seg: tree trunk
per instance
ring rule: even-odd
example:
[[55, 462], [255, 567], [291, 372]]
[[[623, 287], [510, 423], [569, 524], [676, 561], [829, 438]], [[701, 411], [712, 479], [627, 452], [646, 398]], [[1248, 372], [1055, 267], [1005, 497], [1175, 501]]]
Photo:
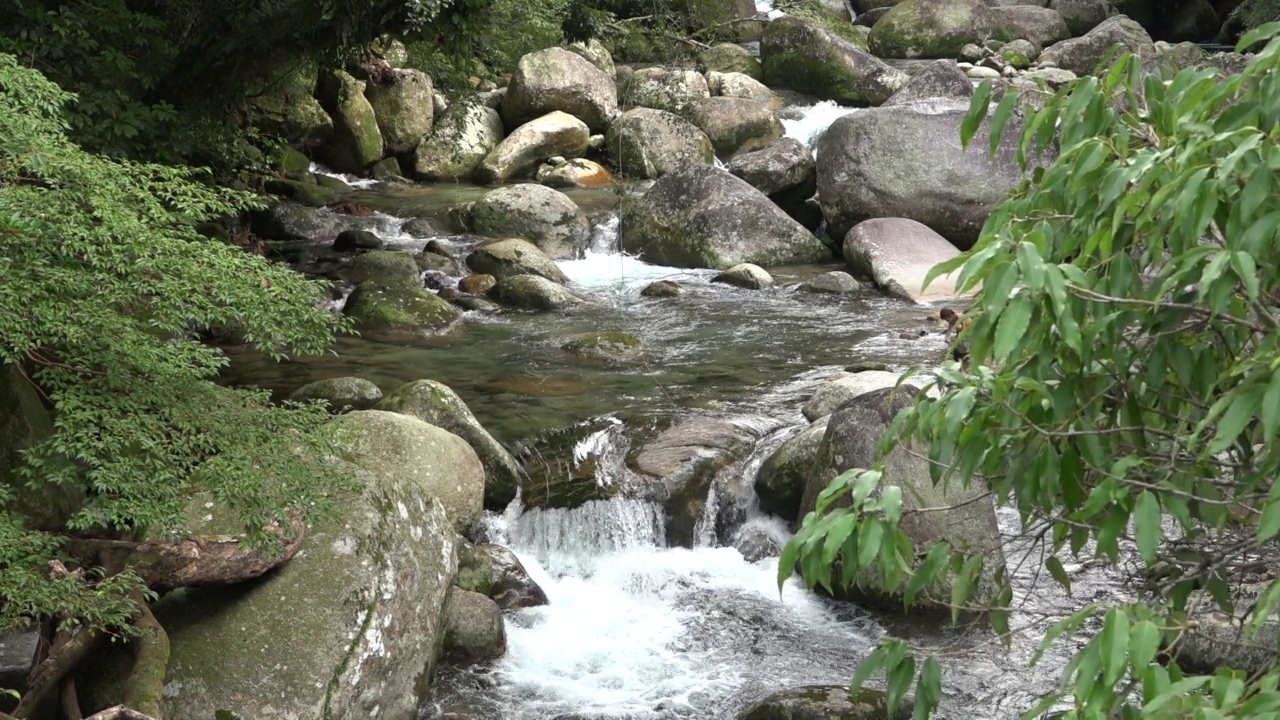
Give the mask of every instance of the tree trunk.
[[127, 707], [158, 720], [162, 720], [161, 694], [170, 654], [169, 640], [166, 632], [154, 616], [142, 595], [134, 592], [134, 599], [141, 608], [133, 623], [140, 633], [129, 640], [135, 656], [133, 666], [126, 683], [123, 700]]

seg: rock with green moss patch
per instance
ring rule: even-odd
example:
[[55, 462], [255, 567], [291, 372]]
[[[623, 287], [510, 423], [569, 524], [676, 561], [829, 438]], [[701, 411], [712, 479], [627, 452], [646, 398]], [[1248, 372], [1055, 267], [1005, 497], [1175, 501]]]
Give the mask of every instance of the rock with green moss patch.
[[636, 106], [662, 110], [679, 114], [689, 103], [711, 96], [705, 77], [701, 73], [685, 69], [657, 67], [649, 67], [636, 70], [619, 81], [619, 100], [625, 106]]
[[1107, 19], [1082, 36], [1058, 43], [1044, 50], [1040, 57], [1040, 62], [1071, 71], [1081, 76], [1093, 73], [1114, 48], [1119, 48], [1118, 52], [1132, 52], [1145, 61], [1156, 57], [1156, 51], [1153, 41], [1145, 29], [1135, 21], [1124, 15], [1118, 15]]
[[386, 283], [399, 283], [417, 284], [420, 274], [419, 268], [412, 254], [407, 251], [383, 250], [373, 250], [354, 257], [337, 270], [336, 274], [342, 279], [354, 284], [359, 284], [371, 280], [375, 280]]
[[[483, 482], [479, 461], [464, 441], [414, 418], [365, 410], [341, 416], [330, 425], [342, 461], [357, 475], [361, 492], [343, 500], [341, 515], [309, 529], [300, 554], [259, 581], [228, 587], [169, 592], [154, 609], [168, 633], [171, 651], [162, 702], [165, 718], [283, 718], [353, 720], [376, 717], [392, 720], [413, 720], [426, 698], [444, 635], [445, 607], [457, 566], [454, 526], [441, 499], [456, 486]], [[200, 525], [213, 514], [201, 514], [195, 532], [220, 533], [227, 529]], [[479, 494], [470, 513], [479, 516]], [[301, 605], [289, 599], [307, 598]]]
[[466, 258], [467, 265], [474, 271], [490, 275], [500, 280], [509, 277], [525, 274], [538, 275], [558, 283], [567, 282], [567, 278], [555, 263], [540, 248], [524, 240], [516, 239], [507, 239], [481, 244]]
[[338, 201], [338, 194], [334, 191], [315, 182], [305, 182], [282, 178], [271, 178], [265, 184], [265, 188], [268, 192], [288, 199], [299, 204], [314, 207], [322, 207]]
[[621, 242], [624, 250], [637, 254], [647, 262], [668, 266], [724, 269], [746, 262], [766, 267], [779, 265], [812, 263], [831, 259], [830, 251], [814, 236], [748, 183], [724, 170], [703, 165], [689, 166], [663, 176], [641, 197], [623, 205]]
[[539, 275], [522, 274], [502, 279], [490, 294], [503, 304], [518, 309], [545, 311], [560, 311], [567, 310], [584, 303], [582, 299], [574, 295], [563, 286]]
[[610, 365], [624, 365], [636, 362], [644, 356], [639, 340], [625, 333], [618, 331], [592, 333], [578, 337], [561, 346], [562, 350], [575, 357], [592, 362]]
[[786, 87], [847, 105], [880, 105], [907, 82], [908, 76], [901, 71], [891, 67], [832, 31], [813, 21], [783, 16], [769, 24], [761, 41], [761, 54], [766, 82], [771, 86]]
[[995, 10], [981, 0], [907, 0], [897, 5], [874, 25], [869, 40], [869, 48], [877, 57], [900, 58], [955, 58], [966, 43], [980, 44], [998, 35], [1000, 27]]
[[709, 97], [692, 102], [683, 112], [684, 116], [707, 135], [718, 155], [731, 156], [739, 152], [751, 152], [762, 148], [782, 137], [784, 129], [776, 114], [769, 106], [750, 99], [726, 97]]
[[435, 122], [431, 133], [420, 142], [413, 155], [413, 170], [420, 179], [432, 181], [451, 181], [468, 179], [503, 138], [503, 123], [496, 110], [475, 102], [458, 101], [451, 105]]
[[536, 184], [520, 184], [491, 191], [472, 205], [469, 213], [468, 226], [477, 234], [498, 238], [523, 238], [537, 246], [553, 259], [575, 259], [583, 253], [590, 234], [590, 223], [586, 216], [568, 196], [554, 189]]
[[578, 118], [560, 111], [554, 111], [520, 126], [498, 144], [485, 158], [477, 169], [476, 178], [482, 182], [496, 184], [504, 183], [512, 179], [532, 177], [540, 164], [551, 157], [576, 158], [587, 153], [590, 134], [588, 126]]
[[882, 691], [870, 689], [861, 689], [856, 699], [850, 697], [849, 686], [841, 685], [825, 686], [807, 686], [782, 690], [768, 696], [746, 709], [738, 716], [738, 720], [909, 720], [912, 716], [913, 698], [907, 697], [902, 700], [896, 714], [889, 716], [887, 695]]
[[322, 213], [313, 207], [290, 201], [278, 202], [263, 210], [255, 211], [251, 214], [253, 232], [265, 240], [298, 240], [313, 241], [328, 237], [333, 238], [343, 227], [340, 216], [330, 213]]
[[320, 174], [315, 174], [316, 184], [334, 191], [340, 196], [348, 194], [352, 192], [354, 188], [341, 178], [330, 175]]
[[507, 128], [515, 128], [531, 120], [557, 110], [578, 117], [594, 132], [604, 131], [616, 113], [618, 102], [614, 79], [581, 56], [567, 49], [555, 47], [524, 55], [518, 63], [501, 106], [501, 114]]
[[301, 152], [294, 148], [283, 144], [275, 153], [274, 158], [275, 167], [287, 175], [299, 175], [309, 173], [310, 169], [310, 159]]
[[519, 466], [505, 447], [488, 433], [474, 416], [464, 401], [448, 386], [433, 380], [419, 380], [400, 386], [377, 405], [377, 409], [409, 415], [447, 430], [468, 442], [480, 458], [485, 470], [484, 505], [493, 510], [501, 510], [515, 497], [519, 478]]
[[378, 126], [387, 149], [391, 153], [404, 153], [414, 149], [432, 129], [434, 114], [433, 89], [431, 78], [419, 70], [402, 69], [383, 74], [378, 81], [369, 81], [365, 89], [365, 95], [374, 111]]
[[714, 148], [710, 139], [697, 127], [683, 118], [668, 112], [647, 108], [635, 108], [624, 113], [611, 125], [606, 136], [605, 148], [615, 168], [623, 174], [635, 178], [656, 178], [690, 164], [711, 164], [714, 160]]
[[311, 382], [297, 389], [289, 396], [290, 400], [301, 402], [322, 400], [326, 402], [330, 411], [335, 413], [353, 410], [365, 410], [373, 408], [384, 396], [377, 385], [366, 379], [354, 377], [339, 377]]
[[473, 662], [499, 657], [505, 653], [506, 647], [505, 627], [502, 612], [496, 603], [484, 594], [454, 587], [445, 608], [444, 653], [446, 657], [465, 662]]
[[1036, 49], [1030, 41], [1018, 39], [1005, 44], [998, 52], [1000, 58], [1014, 68], [1019, 70], [1028, 68], [1038, 55]]
[[414, 283], [399, 281], [369, 280], [358, 285], [348, 298], [343, 312], [354, 320], [356, 330], [366, 339], [387, 342], [410, 342], [433, 336], [450, 328], [459, 318], [458, 312], [451, 304]]
[[340, 69], [321, 74], [317, 90], [320, 102], [333, 119], [334, 131], [332, 139], [319, 149], [321, 156], [332, 168], [341, 172], [359, 173], [365, 170], [383, 156], [383, 140], [373, 108], [364, 94], [366, 84]]
[[282, 138], [291, 143], [302, 143], [330, 138], [334, 131], [333, 120], [313, 95], [317, 83], [318, 67], [315, 62], [302, 62], [283, 73], [262, 72], [258, 77], [249, 76], [243, 97], [249, 98], [249, 116], [253, 127]]
[[716, 72], [727, 73], [741, 73], [758, 80], [763, 79], [763, 70], [759, 60], [755, 57], [744, 47], [735, 43], [719, 43], [703, 51], [698, 57], [698, 70], [704, 73]]

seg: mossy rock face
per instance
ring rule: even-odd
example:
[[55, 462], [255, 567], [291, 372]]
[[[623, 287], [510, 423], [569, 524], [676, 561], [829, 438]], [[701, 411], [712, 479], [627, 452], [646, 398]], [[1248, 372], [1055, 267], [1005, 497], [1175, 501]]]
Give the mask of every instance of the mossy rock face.
[[353, 318], [356, 328], [364, 338], [387, 342], [410, 342], [437, 334], [451, 327], [459, 318], [458, 310], [445, 300], [415, 284], [399, 281], [369, 280], [357, 286], [348, 299], [344, 309], [345, 314]]
[[1028, 40], [1014, 40], [1001, 48], [998, 53], [1005, 62], [1017, 69], [1027, 69], [1038, 54], [1035, 48]]
[[906, 83], [909, 76], [889, 66], [830, 30], [811, 20], [783, 17], [769, 23], [761, 42], [761, 54], [765, 80], [770, 86], [785, 87], [843, 104], [861, 106], [881, 104]]
[[381, 249], [383, 244], [381, 238], [371, 231], [355, 229], [343, 230], [335, 239], [333, 248], [340, 252], [350, 252], [362, 250], [376, 250]]
[[311, 183], [282, 178], [272, 178], [265, 183], [265, 188], [268, 192], [288, 199], [299, 204], [311, 207], [324, 207], [337, 201], [339, 196], [337, 192], [315, 182]]
[[432, 129], [434, 116], [433, 89], [431, 78], [419, 70], [392, 70], [383, 82], [369, 82], [365, 89], [365, 95], [374, 111], [378, 127], [387, 149], [390, 153], [403, 153], [414, 149]]
[[292, 143], [302, 143], [313, 140], [322, 140], [331, 137], [334, 131], [334, 121], [313, 95], [317, 83], [318, 67], [315, 63], [301, 63], [281, 76], [270, 72], [263, 73], [261, 77], [272, 79], [269, 87], [247, 87], [245, 97], [252, 97], [249, 113], [253, 126], [271, 134], [279, 136]]
[[698, 68], [701, 73], [720, 72], [724, 73], [733, 72], [741, 73], [758, 80], [763, 79], [763, 70], [759, 61], [743, 46], [733, 43], [719, 43], [702, 52], [698, 60]]
[[581, 305], [584, 301], [574, 295], [561, 285], [538, 275], [523, 274], [510, 277], [501, 280], [491, 293], [502, 304], [519, 309], [543, 311], [562, 311]]
[[500, 280], [518, 275], [528, 274], [537, 275], [558, 283], [567, 282], [567, 278], [551, 258], [533, 243], [518, 239], [506, 239], [480, 245], [467, 257], [466, 263], [475, 272], [488, 274]]
[[505, 627], [502, 612], [496, 603], [484, 594], [455, 587], [450, 595], [445, 611], [444, 653], [447, 657], [466, 662], [473, 662], [502, 656], [506, 649]]
[[310, 160], [301, 152], [287, 145], [279, 148], [275, 157], [275, 166], [287, 175], [307, 174], [310, 170]]
[[619, 331], [608, 331], [588, 334], [576, 338], [561, 346], [562, 350], [575, 357], [594, 363], [609, 365], [625, 365], [637, 362], [644, 356], [639, 339]]
[[519, 467], [514, 458], [503, 445], [490, 435], [474, 416], [464, 401], [448, 386], [432, 380], [418, 380], [399, 387], [377, 405], [377, 409], [412, 416], [453, 433], [467, 442], [481, 459], [485, 473], [484, 505], [493, 510], [502, 510], [515, 497], [519, 479]]
[[679, 114], [693, 102], [710, 97], [710, 92], [705, 78], [701, 73], [685, 69], [671, 69], [659, 67], [637, 69], [619, 82], [619, 98], [624, 105], [650, 108]]
[[290, 395], [290, 399], [301, 402], [316, 400], [325, 400], [331, 412], [343, 412], [351, 410], [367, 410], [375, 406], [384, 396], [379, 387], [369, 380], [353, 377], [339, 377], [312, 382], [299, 388]]
[[869, 38], [869, 50], [878, 57], [897, 58], [955, 58], [966, 43], [981, 44], [999, 34], [1000, 26], [995, 11], [982, 0], [948, 0], [944, 3], [933, 0], [906, 0], [897, 5], [875, 24]]
[[685, 167], [663, 176], [641, 197], [624, 204], [621, 215], [621, 243], [624, 250], [637, 254], [647, 262], [678, 267], [725, 269], [741, 263], [751, 263], [765, 267], [790, 264], [805, 264], [830, 260], [832, 254], [820, 241], [755, 188], [724, 170], [703, 165]]
[[358, 80], [342, 70], [335, 70], [322, 74], [317, 89], [320, 102], [333, 118], [334, 128], [333, 138], [320, 149], [323, 158], [332, 168], [341, 172], [359, 173], [365, 170], [383, 156], [383, 140], [374, 110], [364, 94], [366, 83]]
[[690, 164], [711, 164], [714, 160], [714, 148], [710, 139], [692, 123], [668, 112], [646, 108], [635, 108], [624, 113], [611, 125], [606, 135], [605, 148], [615, 168], [624, 175], [634, 178], [656, 178]]
[[488, 596], [492, 590], [494, 570], [488, 554], [480, 550], [476, 546], [464, 541], [458, 546], [458, 570], [454, 585], [461, 589], [482, 594]]
[[388, 283], [398, 283], [417, 284], [420, 274], [419, 268], [412, 255], [408, 251], [374, 250], [353, 257], [336, 272], [343, 279], [356, 285], [372, 280]]
[[497, 111], [479, 103], [459, 101], [453, 104], [435, 121], [431, 134], [425, 137], [414, 152], [413, 167], [418, 178], [431, 181], [453, 181], [469, 178], [485, 158], [503, 140], [503, 123]]
[[[165, 718], [305, 718], [413, 720], [426, 699], [444, 635], [445, 606], [457, 567], [455, 527], [438, 495], [453, 484], [481, 481], [480, 463], [462, 440], [420, 421], [387, 413], [365, 411], [337, 417], [331, 427], [342, 459], [361, 482], [360, 494], [344, 500], [340, 519], [310, 528], [299, 554], [277, 570], [256, 581], [226, 588], [178, 590], [156, 603], [155, 613], [169, 634], [171, 651], [162, 703]], [[221, 528], [196, 525], [196, 532], [222, 532]]]
[[912, 716], [913, 698], [907, 697], [902, 700], [896, 714], [891, 717], [888, 713], [888, 698], [884, 692], [871, 689], [862, 689], [856, 698], [850, 697], [849, 686], [809, 686], [782, 690], [765, 698], [739, 715], [739, 720], [909, 720]]

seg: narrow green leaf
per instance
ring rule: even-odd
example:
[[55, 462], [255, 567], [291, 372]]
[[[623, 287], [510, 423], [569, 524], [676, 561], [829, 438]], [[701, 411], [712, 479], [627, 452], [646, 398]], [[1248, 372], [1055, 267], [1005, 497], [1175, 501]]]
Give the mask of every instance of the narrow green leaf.
[[1014, 86], [1008, 86], [996, 109], [991, 115], [989, 126], [990, 153], [994, 156], [999, 149], [1004, 131], [1017, 105], [1017, 101], [1020, 93]]
[[849, 513], [840, 517], [831, 525], [827, 531], [822, 550], [822, 563], [829, 565], [834, 562], [847, 538], [853, 533], [857, 526], [858, 520], [857, 514]]
[[1280, 22], [1268, 22], [1244, 34], [1238, 42], [1236, 46], [1236, 51], [1242, 53], [1247, 51], [1255, 44], [1274, 35], [1280, 31]]
[[1210, 680], [1210, 676], [1192, 676], [1172, 683], [1159, 695], [1144, 705], [1142, 710], [1145, 715], [1151, 715], [1174, 699], [1185, 695], [1201, 688]]
[[892, 668], [887, 673], [887, 708], [889, 717], [896, 717], [903, 699], [908, 693], [915, 678], [915, 661], [911, 655], [906, 655]]
[[923, 665], [917, 684], [913, 714], [914, 720], [926, 720], [937, 707], [942, 695], [940, 666], [934, 657], [927, 657]]
[[901, 517], [902, 509], [902, 491], [900, 487], [895, 485], [890, 485], [885, 487], [881, 494], [880, 501], [881, 507], [887, 520], [893, 525], [897, 525]]
[[867, 568], [873, 563], [880, 550], [881, 543], [883, 539], [884, 529], [880, 521], [868, 518], [863, 521], [858, 530], [858, 551], [857, 562], [859, 569]]
[[1220, 420], [1215, 435], [1206, 448], [1207, 453], [1219, 453], [1234, 444], [1254, 417], [1260, 402], [1258, 394], [1247, 389], [1237, 388], [1234, 392], [1235, 396]]
[[1107, 612], [1100, 640], [1099, 650], [1104, 681], [1107, 687], [1112, 687], [1117, 683], [1125, 671], [1127, 654], [1130, 641], [1129, 635], [1130, 625], [1127, 614], [1118, 607]]
[[1048, 569], [1052, 577], [1064, 588], [1069, 596], [1071, 593], [1071, 583], [1070, 578], [1061, 562], [1056, 556], [1050, 555], [1045, 562], [1046, 569]]
[[1018, 293], [1009, 303], [1000, 315], [997, 327], [995, 341], [992, 351], [993, 359], [1000, 360], [1007, 358], [1024, 338], [1032, 315], [1032, 303], [1025, 293]]
[[1149, 620], [1144, 620], [1135, 624], [1130, 632], [1130, 639], [1129, 656], [1132, 673], [1135, 678], [1142, 677], [1148, 667], [1154, 660], [1160, 645], [1161, 635], [1159, 628], [1155, 623]]
[[880, 643], [865, 660], [860, 663], [851, 681], [851, 693], [855, 695], [860, 691], [863, 683], [877, 672], [884, 668], [890, 652], [890, 648], [896, 645], [900, 645], [902, 641], [889, 641]]
[[970, 103], [970, 107], [961, 123], [961, 140], [962, 148], [967, 149], [973, 137], [986, 117], [988, 111], [993, 85], [992, 80], [986, 80], [976, 88]]
[[1162, 528], [1161, 523], [1162, 518], [1159, 500], [1152, 492], [1145, 490], [1140, 494], [1133, 512], [1136, 541], [1143, 560], [1150, 566], [1154, 561], [1156, 550], [1160, 541]]

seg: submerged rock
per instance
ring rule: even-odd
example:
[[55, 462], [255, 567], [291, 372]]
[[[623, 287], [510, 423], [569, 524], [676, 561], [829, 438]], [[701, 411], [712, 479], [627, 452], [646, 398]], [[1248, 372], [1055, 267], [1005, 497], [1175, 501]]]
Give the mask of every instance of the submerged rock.
[[572, 259], [581, 255], [590, 236], [590, 223], [586, 216], [570, 198], [557, 190], [536, 184], [522, 184], [493, 190], [472, 205], [469, 215], [469, 227], [478, 234], [498, 238], [522, 238], [534, 244], [553, 259]]
[[769, 85], [789, 88], [846, 105], [880, 105], [907, 82], [908, 76], [813, 21], [785, 16], [769, 23], [761, 42], [761, 51], [765, 80]]
[[904, 698], [894, 717], [888, 714], [888, 699], [884, 692], [871, 689], [862, 689], [856, 699], [850, 698], [849, 687], [845, 685], [807, 686], [775, 692], [739, 714], [738, 720], [909, 720], [912, 716], [913, 698]]
[[754, 488], [762, 510], [792, 522], [799, 520], [798, 511], [830, 418], [829, 414], [818, 419], [782, 444], [763, 464], [757, 473]]
[[366, 410], [375, 406], [383, 397], [382, 391], [372, 381], [355, 377], [340, 377], [311, 382], [297, 389], [289, 396], [290, 400], [301, 402], [316, 400], [324, 400], [328, 405], [331, 412], [341, 412], [351, 410]]
[[645, 297], [668, 298], [673, 297], [677, 297], [682, 294], [682, 290], [677, 282], [666, 280], [660, 280], [649, 284], [641, 290], [641, 295]]
[[567, 310], [584, 302], [561, 285], [538, 275], [523, 274], [502, 279], [491, 293], [503, 304], [520, 309], [544, 311]]
[[864, 221], [850, 230], [844, 241], [844, 257], [853, 273], [872, 278], [882, 291], [892, 296], [915, 302], [949, 299], [957, 296], [956, 273], [935, 277], [926, 288], [923, 284], [926, 276], [935, 265], [959, 256], [960, 251], [943, 237], [921, 223], [906, 218], [878, 218]]
[[799, 289], [803, 292], [833, 294], [847, 294], [857, 292], [863, 288], [857, 280], [847, 273], [842, 271], [832, 271], [815, 277], [811, 280], [800, 285]]
[[473, 662], [502, 656], [506, 649], [505, 627], [501, 608], [491, 599], [485, 595], [455, 587], [452, 591], [445, 607], [444, 640], [444, 656], [467, 662]]
[[413, 153], [414, 172], [421, 179], [431, 181], [451, 181], [468, 179], [503, 138], [502, 120], [495, 110], [477, 103], [460, 101], [452, 105], [435, 122], [431, 134], [424, 138]]
[[481, 244], [466, 259], [467, 265], [476, 272], [488, 274], [500, 280], [518, 275], [529, 274], [541, 276], [558, 283], [567, 282], [567, 278], [555, 263], [537, 246], [524, 240], [516, 239], [507, 239]]
[[564, 112], [554, 111], [521, 125], [495, 147], [484, 159], [477, 170], [476, 175], [481, 182], [500, 184], [513, 179], [531, 177], [541, 163], [552, 157], [578, 158], [587, 152], [590, 132], [586, 124], [577, 118]]
[[1081, 37], [1063, 41], [1045, 50], [1040, 57], [1041, 64], [1049, 64], [1082, 75], [1092, 74], [1114, 46], [1119, 48], [1119, 52], [1132, 52], [1145, 61], [1155, 57], [1156, 49], [1150, 36], [1141, 25], [1124, 15], [1116, 15], [1107, 19]]
[[519, 480], [519, 467], [511, 453], [480, 424], [464, 401], [449, 387], [436, 381], [424, 379], [402, 385], [377, 404], [377, 409], [411, 416], [446, 430], [467, 442], [476, 453], [485, 469], [484, 504], [488, 509], [500, 511], [516, 496]]
[[579, 118], [594, 132], [603, 131], [611, 122], [618, 108], [617, 90], [614, 79], [580, 55], [563, 48], [553, 47], [523, 56], [518, 63], [502, 105], [501, 114], [508, 128], [515, 128], [533, 119], [554, 111], [561, 111]]
[[774, 280], [768, 272], [758, 266], [748, 263], [744, 263], [734, 266], [720, 273], [712, 278], [712, 282], [727, 284], [747, 289], [761, 289], [774, 286]]
[[691, 164], [711, 164], [714, 160], [714, 148], [710, 139], [695, 125], [672, 113], [648, 108], [635, 108], [624, 113], [612, 123], [605, 138], [605, 149], [614, 167], [623, 174], [637, 179], [656, 178]]
[[623, 365], [633, 363], [643, 357], [643, 351], [639, 340], [627, 334], [616, 331], [591, 333], [581, 336], [561, 346], [562, 351], [579, 358], [609, 365]]

